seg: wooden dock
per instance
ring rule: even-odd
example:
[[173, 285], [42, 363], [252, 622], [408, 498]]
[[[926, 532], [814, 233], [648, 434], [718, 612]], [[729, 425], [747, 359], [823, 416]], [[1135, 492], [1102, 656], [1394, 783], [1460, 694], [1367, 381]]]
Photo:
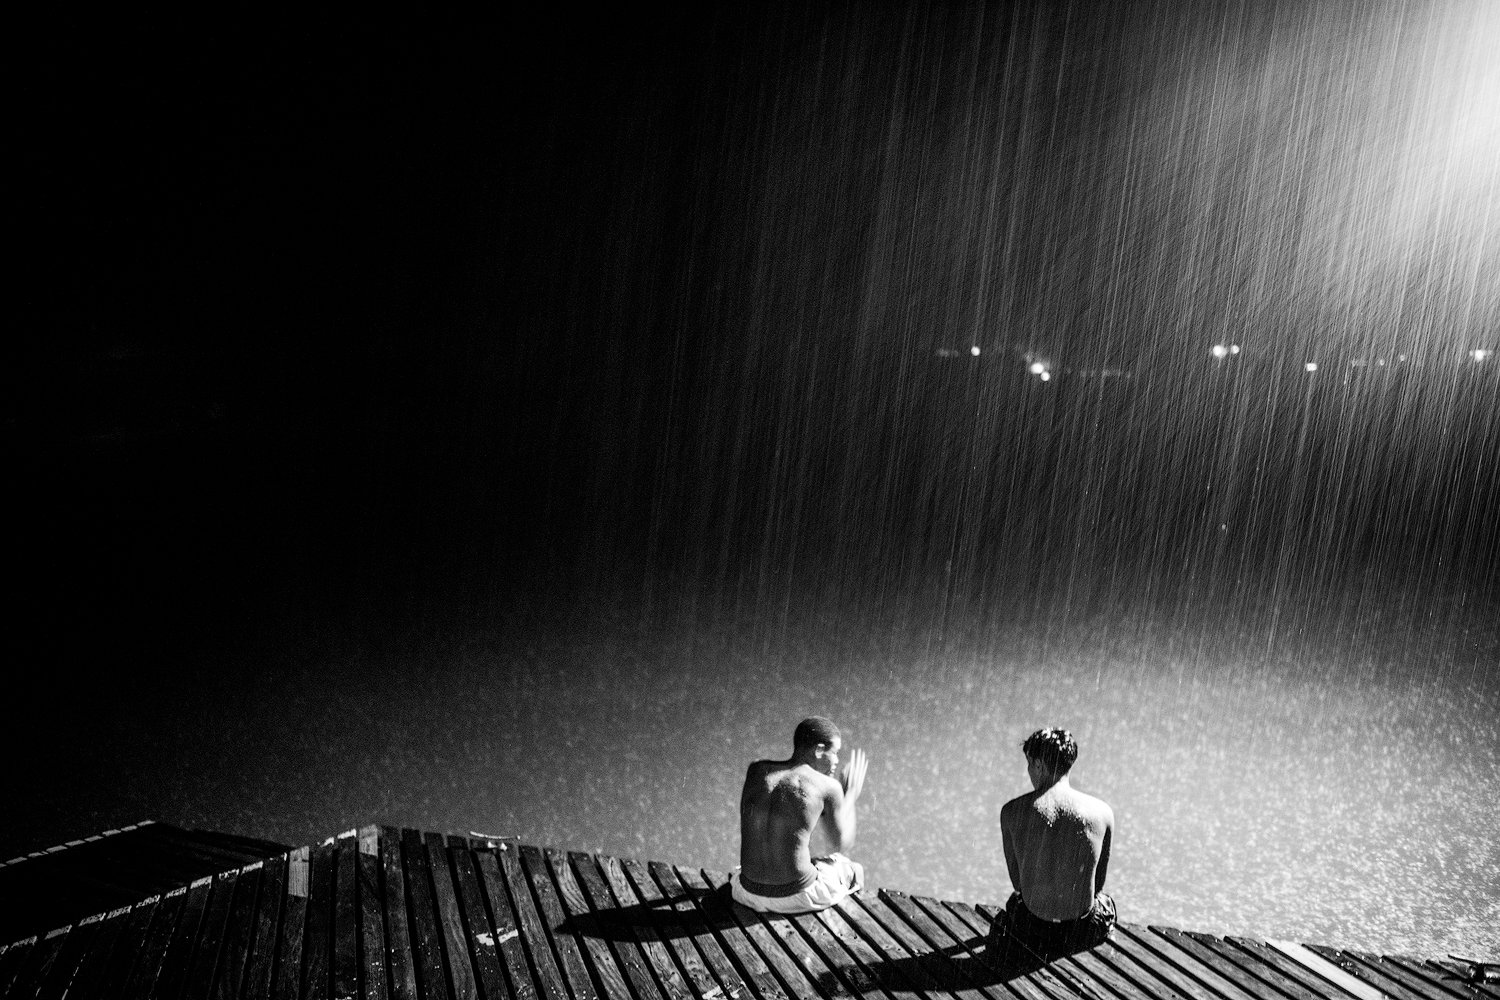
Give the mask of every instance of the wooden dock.
[[876, 1000], [1304, 1000], [1389, 997], [1404, 1000], [1500, 999], [1496, 984], [1480, 982], [1470, 965], [1121, 924], [1110, 941], [1092, 950], [1022, 970], [994, 968], [984, 954], [987, 908], [888, 891], [866, 892], [824, 913], [789, 918], [760, 916], [726, 902], [724, 873], [477, 838], [370, 827], [226, 871], [0, 947], [0, 996], [21, 998], [315, 998], [322, 1000], [823, 1000], [854, 996]]

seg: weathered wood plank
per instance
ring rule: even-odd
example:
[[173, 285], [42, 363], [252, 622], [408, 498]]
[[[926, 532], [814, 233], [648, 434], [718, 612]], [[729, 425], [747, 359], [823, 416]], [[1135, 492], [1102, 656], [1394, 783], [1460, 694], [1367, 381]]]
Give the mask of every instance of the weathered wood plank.
[[265, 859], [262, 865], [246, 964], [242, 977], [240, 1000], [265, 1000], [269, 997], [282, 909], [287, 893], [287, 879], [289, 856]]
[[[627, 876], [619, 858], [601, 855], [594, 859], [613, 898], [616, 911], [626, 911], [636, 915], [629, 922], [636, 943], [653, 971], [662, 993], [670, 1000], [692, 1000], [718, 987], [691, 947], [685, 951], [690, 957], [691, 971], [680, 969], [672, 950], [665, 942], [662, 930], [666, 923], [657, 917], [670, 917], [670, 913], [653, 909], [639, 894]], [[587, 856], [574, 855], [575, 868], [587, 866]]]
[[[658, 922], [657, 936], [671, 950], [692, 994], [701, 999], [715, 1000], [722, 996], [734, 996], [748, 988], [715, 943], [714, 950], [718, 953], [719, 965], [702, 952], [701, 944], [705, 940], [712, 942], [711, 931], [684, 894], [669, 900], [645, 866], [632, 858], [618, 861], [619, 874], [629, 886], [639, 904], [650, 908]], [[619, 881], [613, 871], [607, 870], [612, 887]], [[728, 977], [727, 981], [719, 977], [720, 971]], [[616, 896], [622, 893], [617, 887]]]
[[[450, 847], [446, 844], [428, 843], [427, 847], [439, 928], [446, 958], [453, 1000], [477, 1000], [478, 990], [466, 933], [457, 902], [450, 857]], [[458, 849], [466, 851], [466, 846]]]
[[23, 965], [27, 962], [40, 939], [36, 935], [25, 938], [0, 946], [0, 996], [10, 996], [9, 991]]
[[459, 907], [467, 933], [468, 946], [479, 986], [486, 1000], [512, 1000], [501, 965], [495, 930], [489, 918], [473, 855], [468, 848], [450, 848], [450, 857]]
[[599, 994], [589, 972], [583, 949], [576, 937], [566, 932], [565, 927], [568, 918], [547, 869], [546, 861], [539, 848], [522, 844], [514, 853], [501, 853], [500, 861], [519, 914], [524, 914], [523, 900], [534, 901], [536, 912], [540, 914], [543, 933], [536, 940], [544, 947], [550, 946], [557, 957], [567, 985], [575, 1000], [596, 1000]]
[[210, 987], [209, 996], [216, 1000], [238, 1000], [247, 960], [251, 936], [254, 930], [254, 912], [257, 901], [262, 873], [263, 863], [257, 862], [242, 869], [235, 880], [229, 910], [224, 928], [219, 961]]
[[703, 883], [715, 891], [724, 893], [725, 902], [736, 924], [765, 965], [774, 973], [787, 993], [798, 1000], [813, 1000], [821, 995], [796, 955], [787, 951], [780, 936], [774, 933], [754, 912], [728, 901], [727, 877], [717, 873], [702, 872], [701, 876]]
[[1057, 961], [1069, 966], [1076, 977], [1104, 991], [1110, 996], [1130, 1000], [1155, 1000], [1154, 996], [1127, 977], [1123, 976], [1112, 966], [1093, 953], [1091, 949], [1070, 955]]
[[72, 925], [64, 932], [57, 936], [60, 944], [40, 979], [23, 995], [36, 997], [40, 1000], [57, 1000], [66, 994], [80, 966], [89, 953], [101, 931], [102, 925], [117, 924], [114, 920], [92, 918]]
[[1219, 976], [1232, 982], [1244, 993], [1260, 1000], [1281, 1000], [1276, 991], [1263, 980], [1249, 972], [1238, 964], [1230, 961], [1199, 939], [1174, 928], [1161, 927], [1152, 929], [1161, 938], [1172, 943], [1184, 952], [1191, 955], [1204, 966], [1214, 970]]
[[381, 865], [382, 910], [385, 918], [385, 949], [391, 1000], [415, 1000], [418, 996], [412, 940], [409, 930], [407, 891], [401, 831], [391, 828], [381, 828], [379, 844]]
[[184, 996], [203, 997], [208, 995], [216, 972], [222, 944], [227, 926], [238, 875], [238, 871], [219, 874], [213, 878], [209, 900], [206, 906], [194, 955], [184, 987]]
[[892, 978], [882, 974], [881, 969], [884, 964], [879, 954], [853, 927], [845, 912], [857, 906], [851, 898], [835, 906], [812, 914], [795, 917], [794, 921], [813, 944], [833, 971], [855, 986], [856, 992], [883, 1000], [892, 997], [907, 997], [918, 996], [907, 983], [892, 987]]
[[383, 907], [382, 860], [378, 827], [371, 826], [361, 829], [355, 853], [355, 874], [359, 928], [359, 987], [361, 1000], [388, 1000], [389, 990], [384, 912]]
[[972, 988], [971, 982], [961, 974], [952, 956], [942, 954], [915, 932], [906, 921], [876, 894], [866, 892], [852, 898], [842, 909], [844, 915], [878, 954], [883, 967], [879, 974], [890, 988], [906, 991], [919, 991], [925, 995], [944, 994], [958, 1000], [986, 1000], [985, 995]]
[[[1022, 977], [1056, 995], [1069, 996], [1075, 995], [1098, 1000], [1101, 994], [1066, 969], [1050, 965], [1043, 965]], [[971, 932], [982, 937], [987, 935], [998, 911], [995, 907], [976, 907], [970, 904], [947, 901], [942, 902], [926, 897], [913, 897], [930, 912], [945, 906], [970, 928]]]
[[19, 995], [36, 997], [40, 1000], [55, 1000], [65, 995], [79, 967], [100, 932], [100, 926], [110, 921], [91, 918], [72, 925], [62, 932], [55, 935], [59, 943], [55, 953], [36, 982]]
[[73, 924], [63, 928], [58, 928], [41, 937], [19, 969], [15, 978], [11, 984], [7, 995], [18, 999], [35, 997], [64, 946], [66, 937], [73, 931]]
[[301, 1000], [329, 1000], [333, 942], [333, 920], [336, 841], [330, 840], [318, 845], [312, 850], [309, 860], [310, 892], [307, 908], [302, 960]]
[[271, 994], [277, 1000], [296, 1000], [300, 994], [303, 946], [310, 889], [310, 865], [311, 849], [303, 846], [289, 855], [287, 884], [282, 906], [282, 919], [279, 926], [277, 957], [273, 971]]
[[1448, 991], [1448, 995], [1465, 1000], [1472, 1000], [1477, 996], [1500, 997], [1500, 984], [1492, 983], [1487, 984], [1473, 983], [1466, 981], [1470, 975], [1469, 969], [1454, 962], [1423, 961], [1413, 957], [1401, 956], [1385, 956], [1386, 960], [1401, 966], [1414, 974]]
[[[566, 876], [575, 879], [589, 908], [583, 912], [601, 913], [618, 910], [618, 905], [604, 881], [593, 855], [576, 852], [569, 854], [549, 849], [545, 853], [560, 883]], [[633, 994], [639, 1000], [663, 1000], [663, 995], [651, 973], [648, 961], [638, 941], [633, 935], [625, 934], [618, 936], [610, 935], [606, 943], [630, 982]], [[579, 931], [587, 940], [600, 936]]]
[[171, 940], [186, 904], [187, 891], [185, 887], [164, 894], [154, 908], [150, 925], [143, 943], [122, 989], [117, 995], [127, 1000], [138, 1000], [151, 996]]
[[1122, 935], [1116, 932], [1109, 940], [1093, 949], [1091, 953], [1156, 1000], [1193, 1000], [1193, 997], [1183, 994], [1167, 980], [1157, 975], [1150, 966], [1140, 961], [1129, 951], [1121, 946]]
[[[942, 904], [923, 905], [924, 898], [886, 890], [881, 892], [881, 898], [936, 947], [965, 956], [985, 969], [990, 978], [998, 977], [986, 949], [984, 937], [957, 914]], [[998, 980], [988, 991], [1004, 990], [1024, 1000], [1051, 1000], [1052, 995], [1028, 977], [1017, 976]]]
[[535, 928], [525, 933], [533, 950], [537, 953], [535, 978], [528, 966], [526, 954], [527, 942], [522, 940], [522, 923], [508, 891], [498, 858], [498, 852], [514, 853], [505, 844], [494, 848], [476, 852], [475, 861], [482, 890], [488, 903], [497, 947], [507, 975], [513, 1000], [536, 1000], [539, 994], [547, 1000], [569, 1000], [566, 987], [556, 966], [553, 954], [532, 908], [529, 896], [526, 901], [528, 916]]
[[196, 953], [196, 945], [204, 913], [212, 887], [213, 878], [203, 878], [189, 886], [185, 902], [155, 981], [148, 995], [166, 997], [180, 996]]
[[562, 855], [555, 849], [548, 848], [532, 853], [523, 848], [522, 860], [532, 884], [540, 894], [544, 886], [551, 886], [564, 914], [563, 922], [553, 924], [554, 938], [571, 937], [578, 942], [580, 950], [587, 960], [604, 996], [610, 1000], [631, 1000], [632, 995], [626, 977], [629, 973], [619, 967], [608, 944], [596, 936], [579, 934], [569, 929], [578, 923], [578, 918], [589, 912], [589, 903]]
[[1428, 1000], [1422, 989], [1410, 986], [1403, 978], [1404, 970], [1398, 970], [1375, 956], [1318, 945], [1305, 945], [1309, 950], [1338, 966], [1350, 975], [1370, 984], [1380, 991], [1398, 1000]]
[[352, 1000], [359, 994], [360, 964], [360, 926], [358, 861], [359, 857], [358, 842], [355, 830], [336, 838], [331, 866], [333, 876], [331, 946], [330, 996], [339, 1000]]
[[1159, 967], [1164, 972], [1169, 968], [1175, 973], [1174, 980], [1183, 983], [1192, 996], [1206, 996], [1223, 997], [1227, 1000], [1242, 1000], [1253, 996], [1222, 975], [1211, 965], [1207, 965], [1159, 933], [1157, 927], [1142, 928], [1131, 925], [1117, 925], [1116, 933], [1140, 947], [1140, 952], [1149, 954], [1160, 963]]
[[69, 1000], [90, 1000], [94, 997], [103, 997], [115, 1000], [125, 994], [125, 985], [136, 963], [141, 960], [147, 934], [160, 901], [160, 896], [152, 896], [133, 906], [125, 918], [118, 938], [107, 955], [92, 955], [88, 965], [80, 968], [67, 993]]
[[674, 900], [674, 906], [688, 923], [702, 926], [693, 936], [700, 952], [713, 970], [728, 997], [739, 998], [743, 986], [763, 1000], [786, 1000], [786, 995], [773, 973], [765, 964], [733, 919], [726, 902], [714, 898], [712, 891], [697, 873], [686, 872], [661, 863], [653, 862], [647, 867], [666, 898]]
[[1235, 947], [1231, 942], [1207, 934], [1194, 933], [1184, 935], [1217, 959], [1219, 968], [1234, 968], [1277, 992], [1294, 1000], [1322, 1000], [1321, 994], [1310, 990], [1300, 981], [1286, 976], [1275, 965], [1246, 950]]
[[441, 938], [433, 894], [427, 842], [413, 842], [403, 837], [402, 849], [410, 911], [409, 929], [413, 945], [418, 989], [424, 1000], [452, 1000], [444, 967]]

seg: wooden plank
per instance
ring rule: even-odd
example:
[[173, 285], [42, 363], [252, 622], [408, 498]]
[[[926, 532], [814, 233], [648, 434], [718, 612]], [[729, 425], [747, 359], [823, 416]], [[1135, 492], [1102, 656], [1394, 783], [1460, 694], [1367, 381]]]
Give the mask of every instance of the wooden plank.
[[923, 938], [877, 894], [861, 893], [842, 908], [844, 915], [879, 954], [883, 963], [892, 968], [881, 973], [893, 989], [906, 991], [917, 990], [925, 994], [946, 994], [958, 1000], [987, 1000], [987, 995], [974, 988], [973, 980], [963, 972], [953, 956], [944, 954]]
[[1200, 962], [1205, 967], [1211, 969], [1220, 977], [1233, 983], [1244, 994], [1259, 1000], [1282, 1000], [1274, 989], [1236, 964], [1228, 961], [1195, 938], [1175, 928], [1159, 927], [1152, 929], [1159, 937], [1171, 943]]
[[1418, 976], [1447, 990], [1450, 996], [1470, 1000], [1477, 995], [1487, 995], [1491, 997], [1500, 997], [1500, 985], [1493, 982], [1485, 984], [1468, 981], [1471, 968], [1456, 962], [1423, 961], [1414, 957], [1402, 956], [1384, 956], [1385, 960], [1400, 965]]
[[1328, 997], [1333, 989], [1328, 981], [1319, 977], [1306, 967], [1264, 942], [1237, 936], [1226, 936], [1223, 940], [1225, 946], [1244, 952], [1256, 962], [1273, 970], [1280, 979], [1290, 981], [1311, 995], [1322, 998]]
[[1141, 942], [1151, 932], [1137, 925], [1118, 924], [1108, 943], [1112, 948], [1108, 954], [1114, 965], [1145, 985], [1148, 991], [1166, 1000], [1194, 1000], [1205, 993], [1204, 986], [1174, 964]]
[[402, 849], [410, 911], [409, 931], [412, 939], [419, 994], [425, 1000], [452, 1000], [444, 968], [441, 939], [430, 876], [430, 862], [426, 844], [403, 838]]
[[43, 1000], [54, 1000], [66, 995], [75, 975], [100, 931], [100, 926], [111, 921], [93, 918], [73, 924], [64, 932], [56, 936], [60, 942], [56, 952], [38, 981], [24, 995], [34, 996]]
[[1378, 956], [1362, 952], [1345, 951], [1345, 955], [1351, 955], [1374, 970], [1400, 982], [1402, 986], [1430, 1000], [1452, 1000], [1456, 995], [1468, 1000], [1474, 996], [1474, 992], [1463, 988], [1457, 980], [1452, 979], [1446, 980], [1456, 988], [1451, 990], [1442, 981], [1419, 972], [1420, 962], [1414, 959], [1404, 959], [1394, 956]]
[[276, 953], [277, 935], [282, 909], [286, 896], [289, 855], [264, 860], [262, 864], [255, 908], [250, 919], [249, 939], [246, 962], [241, 984], [240, 1000], [268, 1000]]
[[955, 913], [942, 905], [924, 906], [919, 898], [883, 889], [879, 898], [925, 940], [943, 952], [967, 959], [966, 965], [976, 963], [988, 974], [983, 978], [976, 972], [964, 972], [968, 977], [984, 982], [986, 995], [993, 995], [1001, 992], [1028, 1000], [1050, 1000], [1051, 996], [1041, 985], [1024, 976], [1000, 978], [985, 952], [984, 936], [976, 935], [972, 927]]
[[[949, 939], [947, 951], [931, 937], [922, 934], [884, 898], [864, 892], [858, 896], [858, 908], [867, 922], [883, 932], [876, 937], [861, 924], [861, 931], [882, 951], [916, 970], [915, 985], [925, 993], [945, 992], [957, 1000], [993, 1000], [999, 996], [1011, 996], [1004, 988], [998, 993], [981, 988], [980, 981], [987, 969], [972, 955], [959, 955], [963, 948]], [[946, 940], [940, 928], [932, 928], [937, 940]]]
[[1158, 1000], [1193, 1000], [1192, 996], [1183, 994], [1168, 980], [1156, 975], [1151, 966], [1137, 959], [1135, 955], [1121, 946], [1121, 936], [1115, 933], [1105, 942], [1091, 950], [1090, 954], [1133, 983], [1148, 995]]
[[1233, 967], [1292, 1000], [1323, 1000], [1323, 994], [1309, 988], [1298, 979], [1286, 975], [1277, 968], [1276, 964], [1262, 960], [1258, 955], [1236, 946], [1230, 942], [1210, 935], [1198, 933], [1177, 932], [1196, 942], [1218, 959], [1222, 967]]
[[309, 890], [302, 958], [301, 1000], [328, 1000], [330, 995], [333, 940], [335, 860], [336, 842], [331, 839], [314, 847], [309, 856]]
[[[1100, 1000], [1100, 991], [1089, 986], [1066, 968], [1053, 965], [1043, 965], [1011, 980], [1013, 982], [1024, 978], [1056, 995], [1065, 996], [1081, 996], [1095, 1000]], [[969, 904], [950, 901], [941, 902], [926, 897], [916, 896], [916, 901], [931, 913], [940, 907], [947, 908], [977, 935], [984, 937], [988, 934], [998, 910], [993, 907], [976, 907]], [[986, 960], [990, 959], [986, 948]]]
[[436, 844], [428, 842], [427, 847], [430, 873], [433, 883], [439, 931], [444, 948], [450, 980], [451, 994], [455, 1000], [477, 1000], [478, 989], [468, 944], [468, 937], [457, 902], [450, 857], [450, 848], [445, 844]]
[[489, 918], [474, 856], [468, 848], [450, 850], [455, 887], [464, 925], [467, 929], [469, 949], [480, 988], [486, 1000], [511, 1000], [511, 996], [500, 961], [496, 932]]
[[[591, 910], [597, 913], [618, 910], [618, 905], [606, 884], [593, 855], [576, 852], [566, 854], [551, 848], [544, 852], [560, 884], [567, 878], [575, 879], [588, 908], [581, 915], [585, 915]], [[663, 1000], [663, 993], [653, 977], [649, 962], [639, 942], [630, 934], [617, 936], [609, 934], [606, 943], [630, 982], [635, 1000]], [[601, 935], [581, 932], [587, 941], [597, 939]], [[582, 927], [588, 921], [574, 921]], [[564, 890], [565, 904], [569, 894]]]
[[42, 936], [21, 965], [6, 994], [17, 999], [35, 997], [39, 988], [46, 978], [63, 947], [67, 936], [73, 931], [73, 925], [55, 929]]
[[286, 890], [281, 909], [282, 917], [279, 928], [279, 936], [271, 986], [271, 996], [277, 1000], [298, 1000], [301, 984], [302, 956], [311, 883], [310, 865], [311, 848], [303, 847], [291, 852], [288, 861]]
[[876, 952], [850, 925], [837, 908], [833, 907], [813, 913], [788, 918], [812, 944], [834, 976], [848, 983], [855, 993], [883, 1000], [891, 1000], [880, 972], [881, 960]]
[[401, 832], [392, 828], [381, 828], [379, 844], [381, 867], [382, 910], [385, 918], [385, 950], [390, 1000], [418, 1000], [414, 959], [414, 949], [409, 931], [408, 904]]
[[[693, 929], [692, 937], [698, 950], [713, 971], [727, 997], [735, 1000], [748, 994], [767, 1000], [786, 1000], [786, 996], [775, 977], [734, 922], [727, 903], [715, 898], [700, 876], [684, 876], [680, 870], [658, 862], [650, 862], [648, 871], [666, 898], [670, 900], [686, 926]], [[687, 880], [696, 877], [695, 883]]]
[[598, 994], [589, 973], [585, 952], [577, 937], [566, 932], [567, 915], [548, 871], [546, 861], [540, 849], [527, 845], [520, 845], [516, 855], [501, 855], [501, 863], [518, 909], [523, 898], [535, 898], [535, 904], [543, 919], [545, 931], [537, 940], [555, 951], [567, 984], [576, 1000], [596, 1000]]
[[[631, 888], [640, 905], [651, 908], [660, 929], [656, 934], [672, 952], [692, 994], [702, 1000], [717, 1000], [721, 997], [733, 997], [749, 989], [713, 938], [711, 929], [680, 886], [673, 898], [667, 897], [646, 867], [632, 858], [619, 861], [620, 873]], [[618, 878], [607, 868], [611, 885], [615, 886]], [[704, 950], [704, 944], [711, 946], [714, 956], [710, 957]]]
[[219, 966], [209, 995], [216, 1000], [235, 1000], [239, 997], [255, 925], [255, 909], [258, 899], [263, 866], [261, 861], [243, 868], [236, 882], [224, 935]]
[[[106, 960], [97, 961], [98, 969], [81, 968], [69, 989], [68, 1000], [86, 1000], [93, 997], [119, 998], [124, 994], [126, 983], [136, 963], [142, 959], [147, 934], [160, 901], [160, 896], [152, 896], [132, 907], [121, 928], [120, 934]], [[0, 986], [0, 995], [5, 991]]]
[[[532, 939], [541, 941], [541, 958], [545, 961], [538, 961], [535, 979], [527, 963], [526, 943], [522, 941], [521, 923], [512, 904], [497, 857], [497, 851], [509, 851], [505, 845], [496, 848], [477, 851], [474, 856], [477, 875], [481, 890], [487, 900], [497, 948], [507, 975], [513, 1000], [536, 1000], [539, 994], [549, 1000], [568, 1000], [568, 995], [550, 948], [541, 936]], [[539, 924], [532, 933], [543, 935]], [[530, 920], [536, 920], [533, 909]]]
[[619, 968], [607, 943], [595, 936], [579, 935], [568, 929], [576, 925], [578, 918], [590, 911], [587, 900], [563, 858], [553, 848], [533, 852], [523, 847], [522, 860], [532, 886], [540, 893], [550, 886], [565, 915], [561, 923], [549, 920], [554, 932], [554, 940], [570, 937], [578, 941], [580, 949], [608, 1000], [633, 1000], [625, 978], [626, 973]]
[[1117, 933], [1140, 946], [1142, 952], [1148, 953], [1160, 962], [1163, 969], [1169, 968], [1178, 974], [1177, 981], [1191, 985], [1187, 988], [1192, 996], [1217, 996], [1233, 1000], [1243, 1000], [1254, 995], [1242, 989], [1212, 966], [1207, 965], [1160, 933], [1161, 929], [1154, 927], [1143, 928], [1127, 925], [1117, 925]]
[[[565, 937], [554, 942], [543, 921], [552, 926], [560, 926], [565, 919], [552, 891], [534, 893], [522, 865], [522, 848], [510, 849], [503, 845], [489, 856], [494, 859], [520, 931], [518, 936], [531, 958], [538, 994], [547, 1000], [567, 1000], [570, 994], [576, 1000], [596, 1000], [596, 994], [575, 940]], [[514, 962], [506, 948], [513, 939], [507, 933], [501, 935], [502, 952], [506, 954], [508, 968], [514, 969]], [[520, 995], [519, 979], [513, 975], [511, 981], [513, 989]], [[492, 903], [499, 898], [499, 892], [490, 892]], [[500, 915], [498, 909], [495, 912], [497, 929]]]
[[130, 907], [123, 907], [111, 913], [100, 923], [98, 934], [93, 940], [88, 953], [78, 968], [64, 995], [72, 1000], [76, 998], [109, 995], [100, 993], [99, 989], [108, 971], [116, 963], [128, 965], [133, 963], [134, 956], [121, 948], [121, 938], [129, 922]]
[[185, 887], [163, 894], [153, 910], [151, 921], [143, 943], [121, 991], [116, 995], [129, 1000], [140, 1000], [152, 994], [171, 940], [186, 904], [187, 889]]
[[1427, 1000], [1425, 993], [1420, 989], [1408, 985], [1403, 978], [1405, 970], [1397, 970], [1376, 956], [1335, 949], [1319, 945], [1306, 945], [1307, 949], [1355, 978], [1372, 986], [1382, 993], [1400, 1000]]
[[1344, 992], [1362, 1000], [1386, 1000], [1384, 993], [1369, 983], [1353, 975], [1304, 946], [1293, 942], [1272, 940], [1266, 943], [1286, 955], [1290, 959], [1303, 966], [1326, 983], [1333, 984]]
[[201, 924], [198, 940], [184, 987], [184, 996], [203, 997], [208, 995], [217, 967], [238, 876], [238, 871], [216, 875], [212, 880], [210, 895]]
[[189, 886], [187, 896], [154, 984], [149, 992], [151, 996], [172, 997], [181, 995], [196, 952], [196, 943], [212, 887], [213, 878], [203, 878]]
[[26, 962], [40, 939], [35, 935], [0, 946], [0, 996], [6, 996], [20, 969]]
[[727, 877], [718, 873], [702, 872], [700, 876], [703, 884], [716, 891], [725, 893], [726, 903], [736, 924], [754, 950], [778, 979], [786, 992], [797, 1000], [814, 1000], [820, 996], [805, 967], [801, 965], [797, 956], [787, 951], [780, 936], [775, 934], [754, 912], [728, 901]]
[[387, 951], [383, 903], [382, 864], [379, 827], [370, 826], [361, 830], [356, 854], [356, 889], [359, 911], [359, 979], [361, 1000], [388, 1000], [390, 995], [387, 971]]
[[[669, 910], [659, 910], [641, 897], [627, 876], [619, 859], [608, 856], [597, 856], [594, 860], [605, 881], [619, 911], [633, 914], [627, 923], [634, 933], [635, 941], [654, 972], [662, 993], [670, 1000], [692, 1000], [718, 988], [692, 947], [685, 948], [688, 965], [680, 969], [673, 950], [665, 941], [662, 929], [670, 923], [676, 924]], [[581, 864], [577, 859], [585, 856], [575, 856], [575, 868]]]
[[353, 831], [336, 839], [334, 858], [331, 865], [333, 873], [331, 953], [331, 996], [340, 1000], [351, 1000], [359, 994], [360, 968], [359, 843]]
[[1075, 976], [1109, 996], [1131, 1000], [1157, 1000], [1154, 996], [1093, 953], [1093, 948], [1071, 954], [1053, 963], [1068, 965]]

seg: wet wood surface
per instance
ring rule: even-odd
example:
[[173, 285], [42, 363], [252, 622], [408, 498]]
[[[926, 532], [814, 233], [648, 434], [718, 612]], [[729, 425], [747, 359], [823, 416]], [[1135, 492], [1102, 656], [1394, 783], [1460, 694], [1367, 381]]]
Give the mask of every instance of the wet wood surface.
[[372, 826], [231, 869], [0, 947], [0, 997], [328, 998], [332, 1000], [725, 1000], [1070, 1000], [1346, 1000], [1357, 993], [1411, 1000], [1500, 998], [1494, 984], [1478, 983], [1465, 963], [1225, 938], [1162, 927], [1121, 924], [1108, 942], [1087, 951], [1017, 970], [992, 960], [984, 941], [994, 909], [889, 891], [866, 891], [825, 912], [786, 917], [755, 913], [728, 902], [726, 873], [495, 840]]

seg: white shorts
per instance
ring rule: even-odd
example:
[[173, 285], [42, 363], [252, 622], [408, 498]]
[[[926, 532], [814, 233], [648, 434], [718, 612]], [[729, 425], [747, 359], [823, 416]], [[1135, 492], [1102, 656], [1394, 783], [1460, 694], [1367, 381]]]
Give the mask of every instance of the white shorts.
[[863, 889], [863, 867], [842, 854], [836, 853], [826, 857], [813, 859], [816, 876], [812, 884], [790, 895], [770, 897], [753, 893], [741, 887], [738, 870], [730, 875], [731, 894], [734, 900], [752, 909], [762, 912], [790, 914], [816, 911], [835, 905], [847, 896]]

